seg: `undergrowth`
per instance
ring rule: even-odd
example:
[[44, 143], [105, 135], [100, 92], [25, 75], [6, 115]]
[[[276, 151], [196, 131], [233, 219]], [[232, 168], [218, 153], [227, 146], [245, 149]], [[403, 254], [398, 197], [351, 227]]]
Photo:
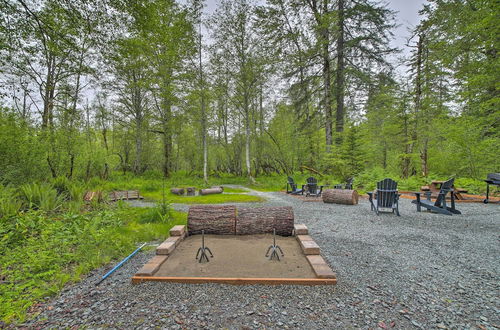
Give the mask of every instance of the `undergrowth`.
[[[114, 173], [110, 180], [104, 181], [95, 178], [88, 184], [95, 189], [108, 191], [117, 190], [140, 190], [141, 194], [152, 200], [161, 200], [163, 187], [168, 191], [173, 187], [187, 187], [192, 186], [198, 189], [213, 186], [233, 184], [242, 186], [261, 191], [286, 191], [287, 174], [275, 174], [256, 177], [254, 183], [249, 182], [247, 178], [229, 175], [209, 176], [209, 183], [205, 184], [201, 176], [188, 174], [180, 172], [167, 179], [151, 174], [146, 174], [142, 176], [135, 176], [128, 174]], [[405, 179], [396, 174], [381, 168], [374, 168], [364, 171], [354, 176], [354, 187], [361, 193], [373, 190], [377, 182], [388, 177], [397, 181], [400, 190], [413, 191], [419, 191], [422, 185], [427, 185], [434, 180], [446, 180], [450, 177], [431, 175], [427, 177], [413, 176]], [[307, 171], [294, 173], [290, 175], [299, 186], [306, 183], [306, 179], [311, 176], [316, 177], [320, 185], [326, 185], [332, 187], [336, 184], [345, 183], [346, 178], [339, 175], [321, 175]], [[167, 193], [166, 197], [173, 203], [195, 203], [246, 202], [251, 201], [244, 197], [229, 197], [229, 195], [211, 200], [195, 199], [191, 202], [190, 198]], [[454, 186], [466, 189], [473, 194], [485, 194], [486, 188], [484, 181], [469, 178], [457, 177]], [[245, 189], [225, 187], [224, 191], [244, 195]]]
[[169, 229], [175, 224], [186, 224], [186, 215], [169, 209], [161, 205], [155, 208], [132, 208], [123, 206], [107, 207], [103, 209], [82, 214], [68, 213], [55, 214], [38, 210], [0, 218], [0, 251], [0, 282], [0, 321], [17, 323], [24, 322], [28, 308], [35, 303], [58, 293], [66, 283], [78, 281], [84, 274], [113, 260], [118, 260], [133, 251], [138, 243], [167, 237]]

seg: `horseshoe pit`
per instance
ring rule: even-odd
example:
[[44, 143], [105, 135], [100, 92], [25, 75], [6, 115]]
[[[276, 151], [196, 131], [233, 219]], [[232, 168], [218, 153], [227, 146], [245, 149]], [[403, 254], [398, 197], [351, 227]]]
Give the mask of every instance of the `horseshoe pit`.
[[[132, 283], [140, 283], [146, 281], [189, 283], [259, 284], [274, 285], [284, 284], [295, 285], [336, 285], [336, 275], [320, 254], [320, 248], [309, 234], [306, 226], [302, 224], [295, 224], [292, 207], [246, 208], [238, 208], [231, 206], [200, 205], [189, 208], [188, 226], [175, 226], [170, 231], [170, 237], [157, 247], [155, 256], [144, 265], [132, 278]], [[266, 251], [275, 244], [281, 248], [283, 255], [279, 254], [279, 258], [270, 258], [270, 253], [266, 257]], [[208, 253], [208, 261], [196, 256], [202, 245], [213, 253], [213, 257]], [[274, 230], [277, 236], [272, 236]]]

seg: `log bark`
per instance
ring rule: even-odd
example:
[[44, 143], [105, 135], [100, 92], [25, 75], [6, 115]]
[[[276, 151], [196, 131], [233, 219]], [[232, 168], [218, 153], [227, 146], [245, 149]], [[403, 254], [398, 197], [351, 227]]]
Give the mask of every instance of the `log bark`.
[[171, 193], [178, 195], [184, 195], [184, 188], [171, 188]]
[[201, 195], [218, 194], [223, 193], [223, 188], [221, 187], [218, 187], [214, 188], [200, 189], [199, 194], [200, 192], [200, 196]]
[[206, 234], [229, 235], [234, 235], [235, 233], [236, 220], [237, 216], [236, 207], [231, 205], [197, 205], [189, 207], [188, 218], [188, 230], [190, 235], [196, 234], [200, 234], [204, 229]]
[[187, 196], [195, 196], [195, 192], [196, 188], [194, 187], [190, 187], [186, 188], [187, 194], [186, 192]]
[[328, 203], [332, 203], [348, 205], [358, 205], [358, 195], [357, 191], [353, 190], [332, 189], [328, 189], [322, 192], [322, 196], [323, 202]]
[[292, 207], [271, 207], [267, 208], [238, 208], [238, 217], [236, 223], [236, 235], [245, 235], [269, 233], [273, 233], [273, 228], [276, 229], [276, 235], [287, 236], [291, 236], [294, 228], [294, 215]]
[[218, 189], [222, 189], [222, 191], [224, 191], [224, 187], [222, 186], [211, 186], [211, 189], [217, 188]]

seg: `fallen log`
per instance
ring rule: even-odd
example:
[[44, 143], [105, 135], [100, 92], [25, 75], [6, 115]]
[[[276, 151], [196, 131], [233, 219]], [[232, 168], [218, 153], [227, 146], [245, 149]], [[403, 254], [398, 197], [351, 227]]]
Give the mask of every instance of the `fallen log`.
[[238, 216], [236, 222], [236, 235], [247, 235], [268, 233], [272, 233], [274, 228], [276, 229], [276, 234], [283, 236], [291, 236], [294, 228], [294, 216], [292, 207], [270, 207], [266, 208], [238, 208]]
[[200, 189], [199, 194], [201, 195], [218, 194], [223, 193], [223, 188], [221, 187], [216, 187], [214, 188]]
[[187, 196], [195, 196], [195, 192], [196, 188], [194, 187], [188, 187], [187, 189], [186, 187], [186, 192]]
[[234, 235], [235, 233], [236, 220], [237, 216], [236, 207], [231, 205], [196, 205], [190, 207], [188, 213], [188, 231], [190, 235], [196, 234], [200, 234], [204, 229], [206, 234], [229, 235]]
[[184, 195], [184, 188], [171, 188], [170, 192], [177, 195]]
[[357, 205], [359, 197], [357, 191], [353, 190], [330, 189], [323, 190], [322, 197], [324, 203], [332, 203], [348, 205]]

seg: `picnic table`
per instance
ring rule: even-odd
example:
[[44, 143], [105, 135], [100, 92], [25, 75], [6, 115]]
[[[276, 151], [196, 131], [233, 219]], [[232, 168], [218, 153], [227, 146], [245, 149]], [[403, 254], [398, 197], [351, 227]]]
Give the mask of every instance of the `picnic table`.
[[[439, 180], [434, 180], [427, 186], [422, 186], [421, 189], [423, 191], [430, 191], [432, 195], [430, 196], [434, 197], [437, 197], [440, 191], [442, 184], [446, 182], [447, 181]], [[467, 193], [467, 190], [462, 188], [456, 188], [453, 184], [452, 189], [453, 187], [453, 193], [455, 197], [455, 199], [459, 200], [463, 200], [465, 198], [460, 194], [463, 193]]]

